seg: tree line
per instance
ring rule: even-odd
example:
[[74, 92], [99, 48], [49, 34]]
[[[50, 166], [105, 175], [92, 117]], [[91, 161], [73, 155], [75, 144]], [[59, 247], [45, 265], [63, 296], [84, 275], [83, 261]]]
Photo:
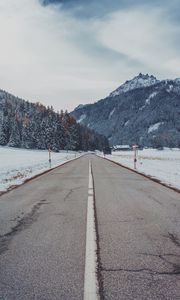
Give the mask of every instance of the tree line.
[[50, 107], [46, 107], [40, 103], [32, 103], [18, 98], [4, 91], [0, 90], [0, 145], [14, 147], [33, 149], [47, 149], [51, 148], [53, 151], [66, 150], [81, 150], [85, 151], [98, 149], [99, 151], [108, 146], [108, 140], [102, 135], [96, 133], [88, 128], [77, 123], [74, 117], [66, 111], [55, 112], [52, 106]]

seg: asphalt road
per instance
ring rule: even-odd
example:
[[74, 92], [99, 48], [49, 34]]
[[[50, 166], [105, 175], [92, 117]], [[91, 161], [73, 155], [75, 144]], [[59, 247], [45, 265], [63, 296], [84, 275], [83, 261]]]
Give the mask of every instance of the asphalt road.
[[167, 300], [180, 299], [180, 195], [173, 191], [139, 175], [120, 167], [113, 163], [102, 159], [93, 158], [93, 168], [95, 187], [96, 206], [98, 222], [99, 241], [101, 265], [101, 272], [103, 279], [104, 299], [153, 300]]
[[179, 194], [150, 180], [94, 155], [86, 155], [35, 179], [0, 197], [0, 299], [7, 300], [30, 300], [83, 299], [86, 237], [89, 160], [91, 160], [94, 180], [98, 255], [98, 275], [101, 299], [144, 300], [156, 299], [169, 300], [180, 299], [180, 198]]

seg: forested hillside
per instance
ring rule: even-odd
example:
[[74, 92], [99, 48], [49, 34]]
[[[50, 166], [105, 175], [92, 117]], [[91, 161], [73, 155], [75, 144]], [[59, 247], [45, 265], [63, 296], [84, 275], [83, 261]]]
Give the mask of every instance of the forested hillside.
[[100, 150], [108, 145], [107, 139], [103, 136], [77, 123], [74, 117], [65, 112], [55, 112], [51, 106], [47, 108], [40, 103], [32, 103], [18, 98], [4, 91], [0, 90], [0, 145], [34, 149], [46, 149], [50, 148], [55, 151], [64, 150], [89, 150], [100, 149]]

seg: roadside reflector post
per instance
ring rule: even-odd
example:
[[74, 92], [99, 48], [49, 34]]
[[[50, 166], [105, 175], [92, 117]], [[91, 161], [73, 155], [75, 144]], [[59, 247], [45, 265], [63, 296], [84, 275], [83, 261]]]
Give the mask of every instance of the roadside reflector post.
[[136, 169], [137, 157], [137, 150], [138, 146], [135, 144], [134, 146], [133, 144], [134, 156], [134, 169]]
[[51, 149], [50, 148], [48, 149], [49, 155], [49, 165], [51, 169]]

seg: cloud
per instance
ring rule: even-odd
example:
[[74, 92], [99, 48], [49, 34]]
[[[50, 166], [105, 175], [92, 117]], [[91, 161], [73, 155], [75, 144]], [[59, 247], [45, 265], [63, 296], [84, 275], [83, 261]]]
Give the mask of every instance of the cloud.
[[134, 1], [112, 1], [108, 0], [94, 1], [70, 0], [60, 4], [43, 6], [41, 0], [0, 0], [0, 35], [1, 39], [0, 56], [0, 80], [2, 88], [30, 100], [39, 101], [53, 106], [57, 109], [66, 108], [70, 110], [80, 103], [87, 103], [104, 97], [124, 81], [141, 72], [149, 72], [162, 77], [177, 77], [179, 69], [179, 56], [178, 49], [179, 25], [176, 18], [160, 7], [156, 8], [142, 5], [140, 0], [137, 2], [139, 6], [133, 6]]
[[[106, 95], [112, 89], [116, 87], [119, 82], [109, 75], [118, 72], [120, 64], [123, 68], [124, 62], [120, 60], [121, 56], [113, 50], [107, 49], [98, 43], [96, 37], [97, 23], [86, 20], [80, 21], [59, 10], [54, 7], [43, 8], [37, 0], [6, 0], [6, 2], [0, 0], [0, 31], [1, 41], [0, 72], [1, 88], [5, 89], [20, 96], [36, 101], [41, 101], [46, 104], [53, 104], [56, 109], [66, 108], [71, 109], [80, 102], [88, 102]], [[116, 65], [113, 70], [113, 65]]]
[[89, 1], [85, 0], [38, 0], [44, 5], [50, 5], [54, 4], [61, 9], [72, 12], [70, 13], [72, 14], [79, 18], [79, 17], [84, 19], [87, 18], [91, 18], [102, 17], [103, 15], [123, 6], [129, 2], [131, 2], [131, 0], [112, 0], [114, 1], [106, 0], [98, 0], [100, 1], [94, 0]]
[[42, 4], [47, 5], [54, 5], [58, 6], [62, 9], [70, 12], [79, 18], [93, 18], [102, 17], [107, 14], [123, 9], [130, 9], [140, 7], [138, 8], [146, 7], [147, 11], [153, 7], [159, 9], [166, 8], [168, 11], [168, 16], [172, 21], [177, 20], [179, 24], [180, 11], [179, 10], [179, 0], [150, 0], [152, 1], [146, 0], [135, 0], [137, 1], [131, 0], [92, 0], [91, 1], [85, 0], [39, 0]]
[[180, 56], [177, 44], [178, 37], [180, 33], [180, 27], [173, 24], [166, 18], [166, 11], [158, 9], [149, 9], [147, 15], [147, 9], [136, 8], [136, 9], [123, 10], [116, 13], [111, 14], [108, 19], [100, 22], [98, 36], [103, 46], [118, 52], [142, 63], [148, 70], [151, 69], [157, 74], [164, 76], [164, 74], [168, 74], [171, 76], [177, 76], [179, 71], [179, 64], [174, 63], [180, 61]]
[[[106, 74], [108, 69], [109, 63], [104, 61], [107, 55], [102, 59], [103, 48], [96, 57], [95, 52], [99, 52], [94, 49], [94, 54], [90, 54], [91, 51], [85, 51], [83, 44], [83, 38], [88, 40], [88, 36], [93, 36], [94, 27], [87, 22], [80, 22], [53, 7], [43, 8], [37, 0], [6, 0], [6, 2], [0, 0], [0, 34], [1, 38], [0, 73], [1, 87], [10, 91], [18, 95], [35, 101], [39, 100], [47, 104], [54, 104], [56, 109], [67, 108], [72, 109], [75, 105], [84, 100], [88, 101], [101, 96], [105, 85], [108, 91], [113, 84], [112, 81]], [[93, 44], [91, 47], [93, 53]], [[107, 50], [110, 54], [112, 51]], [[102, 61], [98, 64], [98, 60]]]

